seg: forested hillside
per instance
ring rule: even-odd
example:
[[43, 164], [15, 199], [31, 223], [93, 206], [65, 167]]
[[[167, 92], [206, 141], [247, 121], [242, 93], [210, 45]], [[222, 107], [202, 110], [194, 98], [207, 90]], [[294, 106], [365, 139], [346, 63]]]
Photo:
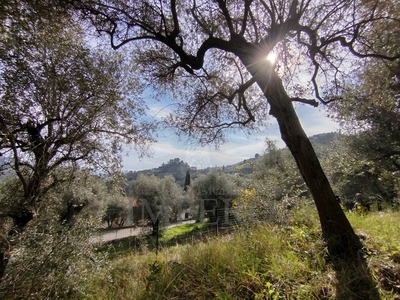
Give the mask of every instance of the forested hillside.
[[[178, 158], [174, 158], [176, 159], [171, 159], [157, 168], [147, 170], [139, 171], [130, 171], [125, 173], [125, 176], [128, 182], [136, 179], [140, 174], [144, 175], [149, 176], [153, 175], [159, 177], [163, 177], [167, 175], [172, 175], [179, 184], [183, 187], [185, 179], [186, 172], [191, 169], [189, 165], [185, 162]], [[196, 170], [190, 170], [191, 174], [194, 178], [197, 174]]]

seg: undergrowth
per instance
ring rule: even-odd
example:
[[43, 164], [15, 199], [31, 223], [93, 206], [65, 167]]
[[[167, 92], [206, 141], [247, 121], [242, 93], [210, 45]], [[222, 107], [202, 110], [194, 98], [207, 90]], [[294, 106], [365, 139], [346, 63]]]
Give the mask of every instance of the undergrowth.
[[[315, 211], [310, 206], [295, 212], [285, 224], [276, 225], [267, 224], [250, 227], [243, 227], [236, 231], [216, 236], [212, 236], [184, 244], [165, 247], [157, 255], [148, 249], [140, 252], [135, 251], [115, 257], [101, 276], [97, 275], [92, 277], [82, 298], [89, 299], [310, 299], [351, 299], [343, 290], [328, 257], [326, 248], [321, 238], [321, 232]], [[364, 255], [374, 282], [378, 288], [381, 299], [400, 299], [400, 213], [386, 212], [381, 214], [373, 213], [363, 216], [350, 214], [349, 219], [365, 245]], [[168, 233], [163, 237], [168, 240]], [[347, 279], [340, 277], [340, 282]]]

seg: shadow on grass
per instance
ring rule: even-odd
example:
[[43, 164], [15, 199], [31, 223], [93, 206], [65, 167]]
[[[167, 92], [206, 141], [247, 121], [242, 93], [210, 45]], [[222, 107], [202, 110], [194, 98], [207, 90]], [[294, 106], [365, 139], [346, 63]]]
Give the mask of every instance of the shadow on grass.
[[332, 258], [331, 262], [336, 274], [336, 300], [345, 300], [360, 299], [379, 300], [380, 296], [377, 288], [377, 284], [372, 275], [370, 268], [368, 267], [366, 259], [361, 251], [360, 252], [357, 258], [353, 259], [349, 258]]

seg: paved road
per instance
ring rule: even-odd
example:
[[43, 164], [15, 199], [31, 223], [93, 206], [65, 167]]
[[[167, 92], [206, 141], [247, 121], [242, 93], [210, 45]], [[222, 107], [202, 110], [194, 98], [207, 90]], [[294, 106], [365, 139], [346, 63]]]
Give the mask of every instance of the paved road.
[[[131, 236], [139, 235], [141, 233], [147, 229], [140, 227], [130, 227], [128, 228], [114, 229], [102, 231], [100, 236], [92, 238], [92, 242], [94, 243], [98, 243], [107, 242], [124, 238]], [[186, 224], [191, 224], [195, 222], [195, 220], [186, 220], [188, 221], [183, 221], [175, 223], [169, 224], [166, 228], [171, 228], [179, 225]]]

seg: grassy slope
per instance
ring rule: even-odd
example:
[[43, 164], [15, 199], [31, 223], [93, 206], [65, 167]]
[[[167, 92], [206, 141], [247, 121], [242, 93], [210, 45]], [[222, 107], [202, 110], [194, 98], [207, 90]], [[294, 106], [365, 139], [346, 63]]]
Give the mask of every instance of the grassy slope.
[[[346, 295], [346, 290], [342, 288], [330, 263], [321, 238], [318, 221], [313, 210], [310, 208], [300, 211], [290, 218], [290, 222], [283, 225], [268, 225], [249, 228], [242, 228], [236, 232], [203, 240], [194, 244], [179, 245], [165, 248], [157, 256], [152, 252], [124, 254], [113, 259], [109, 270], [104, 270], [103, 274], [91, 278], [86, 299], [351, 299], [351, 295]], [[366, 216], [348, 215], [357, 233], [361, 234], [366, 247], [365, 255], [373, 277], [378, 287], [382, 299], [400, 299], [400, 213], [387, 212], [383, 214], [372, 213]], [[181, 231], [175, 229], [180, 235], [191, 228], [187, 226]], [[176, 238], [170, 232], [163, 240]]]

